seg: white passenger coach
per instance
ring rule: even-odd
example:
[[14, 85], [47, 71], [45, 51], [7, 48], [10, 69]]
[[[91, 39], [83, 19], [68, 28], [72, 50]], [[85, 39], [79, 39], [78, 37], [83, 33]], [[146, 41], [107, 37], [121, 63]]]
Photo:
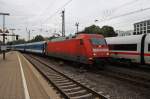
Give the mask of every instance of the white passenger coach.
[[106, 38], [106, 40], [109, 46], [111, 57], [121, 60], [131, 60], [129, 61], [143, 64], [150, 64], [150, 34], [144, 34], [140, 35], [134, 35], [130, 36], [114, 37], [110, 37]]

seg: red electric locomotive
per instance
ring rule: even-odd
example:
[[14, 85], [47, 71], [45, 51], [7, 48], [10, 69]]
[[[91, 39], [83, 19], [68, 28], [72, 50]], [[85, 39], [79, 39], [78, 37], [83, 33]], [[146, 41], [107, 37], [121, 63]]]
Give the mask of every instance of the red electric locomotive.
[[92, 64], [98, 61], [100, 61], [99, 62], [103, 60], [103, 61], [109, 57], [109, 50], [106, 42], [103, 36], [102, 35], [94, 34], [79, 34], [75, 36], [77, 37], [66, 39], [62, 39], [58, 41], [56, 40], [47, 42], [47, 50], [46, 48], [47, 53], [45, 53], [49, 56], [57, 57], [60, 58], [64, 59], [78, 62], [88, 64]]

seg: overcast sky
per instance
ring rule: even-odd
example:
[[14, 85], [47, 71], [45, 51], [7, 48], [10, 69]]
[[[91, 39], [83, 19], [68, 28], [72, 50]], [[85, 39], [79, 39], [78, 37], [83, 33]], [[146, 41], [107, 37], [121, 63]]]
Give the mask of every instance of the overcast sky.
[[[133, 28], [133, 23], [138, 22], [144, 20], [150, 19], [150, 10], [146, 10], [131, 14], [128, 15], [128, 13], [138, 11], [141, 9], [149, 8], [150, 6], [150, 0], [0, 0], [0, 12], [4, 12], [11, 13], [9, 14], [11, 15], [6, 17], [6, 26], [9, 28], [13, 28], [18, 29], [14, 32], [22, 37], [20, 38], [27, 38], [28, 36], [26, 32], [26, 28], [32, 30], [36, 30], [31, 33], [32, 37], [38, 34], [40, 34], [44, 36], [49, 36], [56, 31], [56, 32], [60, 32], [61, 30], [61, 10], [65, 9], [66, 30], [66, 34], [74, 34], [76, 30], [75, 23], [79, 21], [79, 30], [83, 30], [84, 27], [94, 24], [98, 25], [101, 27], [104, 25], [108, 25], [113, 26], [115, 30], [132, 30]], [[2, 27], [2, 16], [0, 16], [0, 27]], [[95, 20], [99, 20], [97, 22], [93, 21]], [[125, 14], [127, 16], [121, 16]], [[50, 32], [45, 32], [47, 30]]]

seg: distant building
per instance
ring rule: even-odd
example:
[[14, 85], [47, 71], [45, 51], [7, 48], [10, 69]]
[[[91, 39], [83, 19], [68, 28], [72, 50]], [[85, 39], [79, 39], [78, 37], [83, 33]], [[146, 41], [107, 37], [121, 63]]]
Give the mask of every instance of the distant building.
[[144, 20], [146, 21], [142, 21], [134, 24], [134, 35], [143, 34], [145, 34], [150, 33], [150, 20]]
[[120, 30], [116, 30], [116, 32], [118, 35], [119, 36], [126, 36], [133, 35], [133, 30], [123, 31]]

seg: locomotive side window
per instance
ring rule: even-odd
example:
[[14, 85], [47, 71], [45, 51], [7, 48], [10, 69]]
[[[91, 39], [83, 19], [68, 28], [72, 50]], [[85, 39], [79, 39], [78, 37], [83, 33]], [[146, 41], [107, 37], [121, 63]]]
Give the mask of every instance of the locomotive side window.
[[106, 45], [106, 43], [105, 39], [95, 38], [91, 38], [91, 43], [94, 45]]
[[110, 50], [115, 50], [128, 51], [137, 51], [137, 44], [111, 44], [113, 45], [109, 45]]
[[148, 51], [150, 51], [150, 44], [148, 44]]
[[80, 45], [83, 45], [83, 41], [84, 40], [80, 39]]

